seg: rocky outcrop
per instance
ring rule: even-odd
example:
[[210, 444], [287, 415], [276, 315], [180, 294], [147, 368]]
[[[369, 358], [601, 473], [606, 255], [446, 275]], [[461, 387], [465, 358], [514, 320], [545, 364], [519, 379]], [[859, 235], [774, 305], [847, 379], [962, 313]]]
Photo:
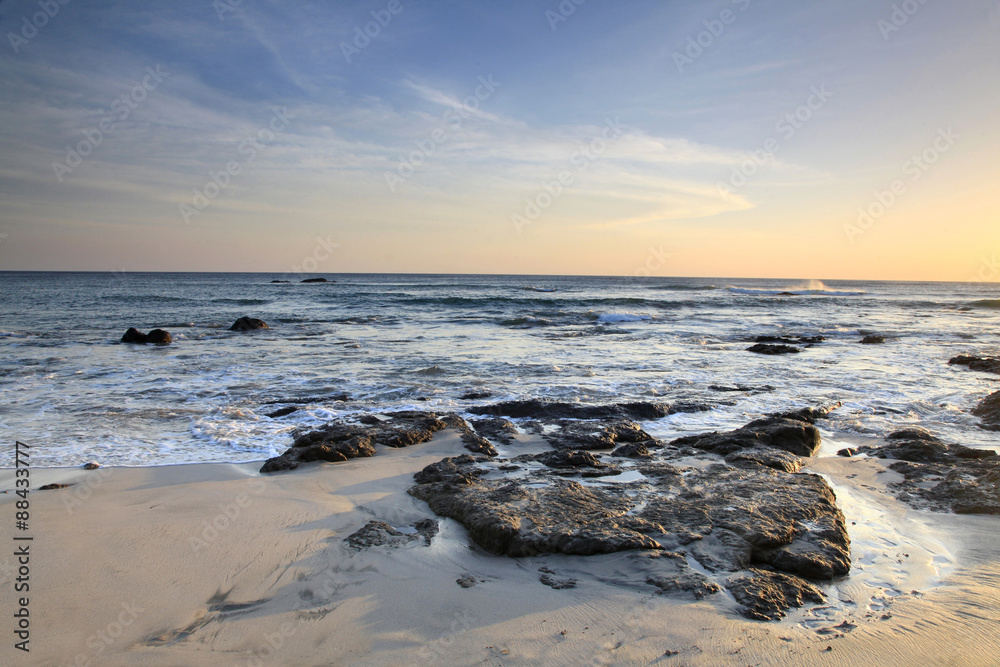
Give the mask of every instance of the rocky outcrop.
[[428, 441], [440, 430], [450, 428], [458, 431], [467, 449], [493, 457], [497, 454], [489, 442], [474, 432], [462, 418], [451, 414], [439, 416], [434, 413], [417, 411], [399, 411], [376, 415], [368, 414], [358, 418], [355, 422], [344, 420], [333, 421], [322, 428], [298, 436], [289, 449], [279, 456], [267, 460], [260, 470], [265, 473], [296, 469], [300, 464], [315, 461], [340, 462], [355, 458], [370, 457], [376, 455], [375, 444], [399, 449]]
[[858, 452], [874, 457], [894, 461], [887, 467], [903, 475], [904, 481], [890, 484], [899, 499], [915, 507], [959, 513], [1000, 514], [1000, 459], [994, 451], [968, 447], [958, 444], [946, 444], [923, 428], [909, 428], [890, 434], [883, 445], [857, 447]]
[[470, 420], [471, 425], [476, 432], [489, 439], [505, 445], [510, 445], [518, 434], [518, 431], [514, 424], [508, 420], [498, 417], [481, 419]]
[[800, 607], [808, 603], [821, 603], [825, 601], [823, 593], [814, 586], [798, 578], [775, 572], [751, 569], [750, 574], [733, 578], [727, 582], [727, 587], [734, 597], [743, 606], [742, 615], [755, 620], [777, 620], [783, 617], [787, 609]]
[[170, 333], [162, 329], [157, 329], [151, 330], [147, 335], [134, 328], [129, 328], [122, 337], [120, 342], [125, 343], [166, 345], [172, 343], [172, 337]]
[[779, 355], [799, 353], [803, 350], [799, 348], [791, 345], [758, 343], [746, 349], [746, 351], [764, 355]]
[[881, 335], [875, 335], [871, 334], [866, 336], [859, 342], [862, 344], [884, 344], [886, 341], [885, 337]]
[[408, 545], [423, 539], [425, 545], [429, 546], [439, 530], [438, 522], [431, 519], [423, 519], [412, 524], [413, 533], [405, 533], [397, 530], [385, 522], [373, 520], [365, 524], [362, 528], [348, 536], [345, 541], [349, 547], [358, 550], [381, 546], [396, 548]]
[[654, 439], [636, 423], [628, 420], [600, 421], [586, 421], [556, 420], [547, 422], [547, 425], [556, 427], [547, 431], [542, 435], [552, 446], [562, 449], [573, 449], [596, 450], [611, 449], [621, 444], [630, 443], [650, 442]]
[[260, 329], [266, 329], [270, 326], [265, 322], [259, 319], [244, 316], [239, 318], [231, 325], [230, 330], [233, 331], [248, 331]]
[[679, 438], [669, 444], [675, 447], [692, 447], [724, 456], [746, 449], [771, 448], [785, 451], [798, 456], [812, 456], [820, 446], [821, 438], [819, 431], [810, 420], [811, 416], [798, 416], [798, 413], [786, 413], [779, 415], [772, 415], [752, 422], [738, 429], [722, 433], [715, 432]]
[[652, 420], [680, 412], [694, 412], [712, 410], [711, 405], [695, 403], [680, 403], [672, 405], [646, 402], [631, 402], [606, 405], [594, 405], [532, 399], [527, 400], [506, 401], [484, 406], [478, 406], [468, 409], [473, 414], [514, 418], [553, 419], [615, 419]]
[[950, 359], [948, 363], [952, 365], [966, 365], [970, 370], [1000, 374], [1000, 358], [986, 358], [964, 355], [960, 355]]
[[[819, 435], [810, 421], [826, 416], [827, 410], [808, 410], [769, 416], [729, 433], [687, 437], [664, 446], [656, 441], [626, 443], [635, 461], [621, 456], [613, 467], [592, 452], [557, 442], [558, 430], [552, 430], [551, 451], [514, 457], [519, 465], [467, 455], [445, 459], [418, 472], [410, 494], [427, 502], [434, 513], [463, 523], [475, 545], [491, 553], [518, 558], [553, 553], [585, 555], [635, 551], [637, 568], [646, 584], [665, 594], [708, 595], [726, 586], [728, 575], [756, 567], [749, 578], [735, 578], [732, 585], [746, 601], [747, 615], [753, 618], [778, 618], [787, 608], [818, 599], [807, 580], [829, 580], [846, 574], [850, 567], [850, 540], [833, 492], [820, 476], [798, 473], [802, 462], [792, 450], [808, 457], [819, 444]], [[563, 475], [582, 478], [623, 466], [641, 474], [639, 480], [585, 485]], [[710, 576], [691, 569], [687, 559], [695, 560]], [[609, 424], [594, 421], [590, 426], [601, 430]], [[688, 467], [695, 458], [703, 459], [698, 465]]]
[[822, 335], [808, 336], [780, 335], [757, 335], [748, 342], [763, 343], [776, 343], [793, 344], [809, 346], [816, 345], [826, 340]]
[[303, 283], [322, 283], [331, 282], [327, 279], [319, 277], [315, 278], [304, 279], [299, 282]]
[[1000, 390], [986, 397], [972, 410], [972, 414], [980, 417], [981, 421], [980, 427], [986, 430], [996, 431], [1000, 431]]

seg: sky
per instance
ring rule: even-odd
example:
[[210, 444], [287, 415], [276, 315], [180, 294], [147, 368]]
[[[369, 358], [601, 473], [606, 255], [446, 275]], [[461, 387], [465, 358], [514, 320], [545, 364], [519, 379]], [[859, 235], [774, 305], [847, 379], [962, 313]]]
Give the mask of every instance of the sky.
[[277, 0], [174, 0], [168, 4], [97, 0], [0, 0], [0, 270], [397, 272], [762, 277], [807, 279], [1000, 280], [1000, 0], [676, 1], [541, 0], [305, 2]]

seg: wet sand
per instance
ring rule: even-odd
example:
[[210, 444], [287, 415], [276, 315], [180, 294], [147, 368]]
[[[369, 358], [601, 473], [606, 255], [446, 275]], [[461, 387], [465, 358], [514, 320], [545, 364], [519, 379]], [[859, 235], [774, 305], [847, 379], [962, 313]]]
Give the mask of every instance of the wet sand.
[[[825, 476], [836, 492], [852, 537], [852, 571], [848, 577], [823, 587], [829, 602], [796, 611], [780, 622], [755, 622], [738, 616], [736, 603], [723, 592], [700, 601], [659, 596], [630, 576], [626, 554], [508, 559], [471, 547], [464, 527], [447, 519], [429, 547], [419, 540], [399, 548], [350, 549], [342, 540], [374, 518], [403, 530], [420, 519], [435, 518], [426, 505], [406, 494], [414, 471], [464, 449], [450, 430], [426, 443], [399, 450], [379, 447], [377, 457], [336, 464], [314, 464], [286, 473], [261, 477], [258, 464], [212, 464], [95, 470], [41, 469], [31, 472], [31, 654], [15, 653], [9, 631], [0, 656], [38, 665], [396, 665], [400, 664], [513, 665], [535, 664], [782, 665], [994, 665], [1000, 662], [1000, 561], [997, 517], [944, 515], [909, 509], [884, 491], [893, 476], [879, 460], [831, 457], [838, 440], [828, 439], [821, 456], [810, 460], [808, 469]], [[13, 613], [12, 556], [0, 557], [3, 614]], [[539, 566], [577, 580], [576, 588], [557, 590], [539, 583]], [[1, 470], [0, 490], [14, 489], [13, 470]], [[13, 516], [13, 494], [0, 495], [4, 516]], [[39, 492], [38, 487], [51, 482], [74, 483], [66, 489]], [[465, 589], [455, 582], [461, 577], [475, 584]]]

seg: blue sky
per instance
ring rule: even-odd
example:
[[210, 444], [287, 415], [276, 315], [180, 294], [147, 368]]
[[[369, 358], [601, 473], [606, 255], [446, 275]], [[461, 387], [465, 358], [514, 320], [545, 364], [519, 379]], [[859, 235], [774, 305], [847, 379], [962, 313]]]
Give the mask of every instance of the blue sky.
[[999, 279], [982, 270], [1000, 248], [1000, 202], [993, 192], [1000, 175], [1000, 4], [996, 0], [808, 3], [744, 0], [709, 2], [376, 2], [176, 1], [151, 10], [150, 4], [88, 0], [2, 0], [0, 47], [0, 269], [163, 270], [380, 271], [750, 276], [802, 278]]

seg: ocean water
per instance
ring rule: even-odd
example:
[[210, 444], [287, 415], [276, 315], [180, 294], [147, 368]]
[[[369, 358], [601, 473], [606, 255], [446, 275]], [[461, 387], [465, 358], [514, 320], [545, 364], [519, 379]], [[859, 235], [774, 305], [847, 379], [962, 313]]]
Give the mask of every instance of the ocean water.
[[[340, 415], [395, 409], [465, 410], [474, 405], [515, 398], [544, 398], [592, 403], [638, 400], [710, 403], [710, 411], [677, 414], [643, 425], [659, 437], [735, 427], [764, 413], [809, 405], [844, 403], [822, 427], [826, 434], [884, 435], [902, 426], [921, 425], [951, 441], [997, 449], [1000, 434], [981, 430], [968, 410], [1000, 386], [1000, 378], [946, 364], [955, 354], [1000, 355], [1000, 286], [994, 284], [780, 281], [736, 279], [446, 275], [323, 275], [334, 282], [276, 284], [279, 274], [118, 273], [0, 273], [0, 441], [31, 443], [33, 466], [75, 466], [94, 459], [105, 465], [154, 465], [212, 461], [252, 461], [278, 454], [291, 443], [293, 430], [318, 425]], [[827, 340], [799, 354], [771, 357], [746, 352], [751, 337], [762, 334], [824, 336]], [[166, 347], [119, 344], [120, 335], [129, 327], [169, 329], [175, 341]], [[243, 314], [268, 321], [272, 328], [244, 334], [227, 330]], [[297, 400], [299, 411], [274, 420], [266, 414]], [[867, 332], [888, 336], [884, 346], [857, 343]], [[492, 392], [488, 399], [461, 399], [471, 391]]]

